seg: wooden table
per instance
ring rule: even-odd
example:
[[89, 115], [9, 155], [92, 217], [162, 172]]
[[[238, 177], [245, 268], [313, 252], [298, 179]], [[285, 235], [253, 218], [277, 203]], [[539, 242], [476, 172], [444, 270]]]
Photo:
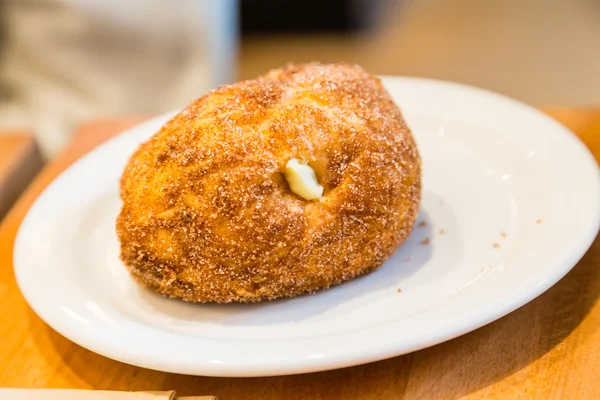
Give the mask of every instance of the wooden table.
[[13, 132], [7, 133], [3, 132], [0, 136], [0, 222], [19, 196], [42, 168], [43, 162], [40, 152], [32, 135], [26, 132]]
[[[43, 323], [26, 304], [15, 283], [11, 264], [13, 243], [19, 224], [33, 200], [56, 175], [83, 154], [139, 119], [98, 123], [85, 127], [67, 150], [44, 170], [26, 192], [0, 226], [0, 387], [63, 387], [126, 390], [155, 390], [176, 389], [180, 395], [214, 394], [225, 400], [256, 399], [488, 399], [600, 399], [600, 389], [600, 239], [596, 241], [578, 265], [560, 282], [536, 300], [496, 322], [454, 340], [411, 354], [371, 364], [323, 373], [271, 378], [233, 379], [198, 377], [158, 372], [131, 366], [99, 356], [67, 340]], [[600, 109], [556, 109], [547, 111], [577, 133], [600, 160]]]

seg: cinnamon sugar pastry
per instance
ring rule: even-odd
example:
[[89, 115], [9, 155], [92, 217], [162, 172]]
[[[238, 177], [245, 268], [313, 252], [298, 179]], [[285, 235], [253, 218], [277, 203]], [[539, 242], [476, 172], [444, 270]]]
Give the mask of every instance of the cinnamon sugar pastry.
[[[122, 258], [132, 275], [140, 284], [163, 295], [194, 302], [254, 302], [315, 292], [375, 270], [407, 239], [417, 216], [421, 193], [421, 164], [415, 142], [398, 108], [379, 80], [357, 66], [341, 64], [324, 65], [314, 63], [273, 70], [259, 78], [221, 87], [197, 99], [165, 125], [133, 154], [122, 176], [121, 191], [123, 207], [116, 223]], [[290, 159], [297, 168], [309, 167], [321, 192], [306, 198], [288, 182]]]

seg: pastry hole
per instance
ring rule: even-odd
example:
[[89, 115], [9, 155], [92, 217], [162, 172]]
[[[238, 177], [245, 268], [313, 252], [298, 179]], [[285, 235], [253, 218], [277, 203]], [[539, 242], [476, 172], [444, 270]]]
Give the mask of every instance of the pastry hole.
[[319, 200], [323, 195], [323, 187], [319, 182], [314, 170], [310, 165], [295, 158], [291, 158], [286, 164], [284, 174], [286, 180], [292, 192], [306, 200]]

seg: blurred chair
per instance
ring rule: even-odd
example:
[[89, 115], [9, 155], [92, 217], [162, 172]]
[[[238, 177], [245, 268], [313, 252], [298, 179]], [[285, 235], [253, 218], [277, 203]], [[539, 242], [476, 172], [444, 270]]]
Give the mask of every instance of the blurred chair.
[[175, 2], [159, 0], [131, 1], [109, 0], [2, 0], [2, 51], [0, 61], [0, 131], [10, 129], [33, 129], [44, 156], [53, 156], [66, 144], [76, 127], [85, 120], [121, 114], [153, 114], [180, 107], [209, 89], [234, 79], [237, 36], [237, 0], [179, 0]]

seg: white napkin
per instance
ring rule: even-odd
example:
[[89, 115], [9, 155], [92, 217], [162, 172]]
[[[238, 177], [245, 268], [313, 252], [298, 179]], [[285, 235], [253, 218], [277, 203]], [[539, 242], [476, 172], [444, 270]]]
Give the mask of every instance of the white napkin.
[[0, 388], [0, 400], [218, 400], [213, 396], [207, 396], [177, 397], [175, 391], [151, 392], [135, 392], [113, 391], [89, 390], [65, 389], [4, 389]]

